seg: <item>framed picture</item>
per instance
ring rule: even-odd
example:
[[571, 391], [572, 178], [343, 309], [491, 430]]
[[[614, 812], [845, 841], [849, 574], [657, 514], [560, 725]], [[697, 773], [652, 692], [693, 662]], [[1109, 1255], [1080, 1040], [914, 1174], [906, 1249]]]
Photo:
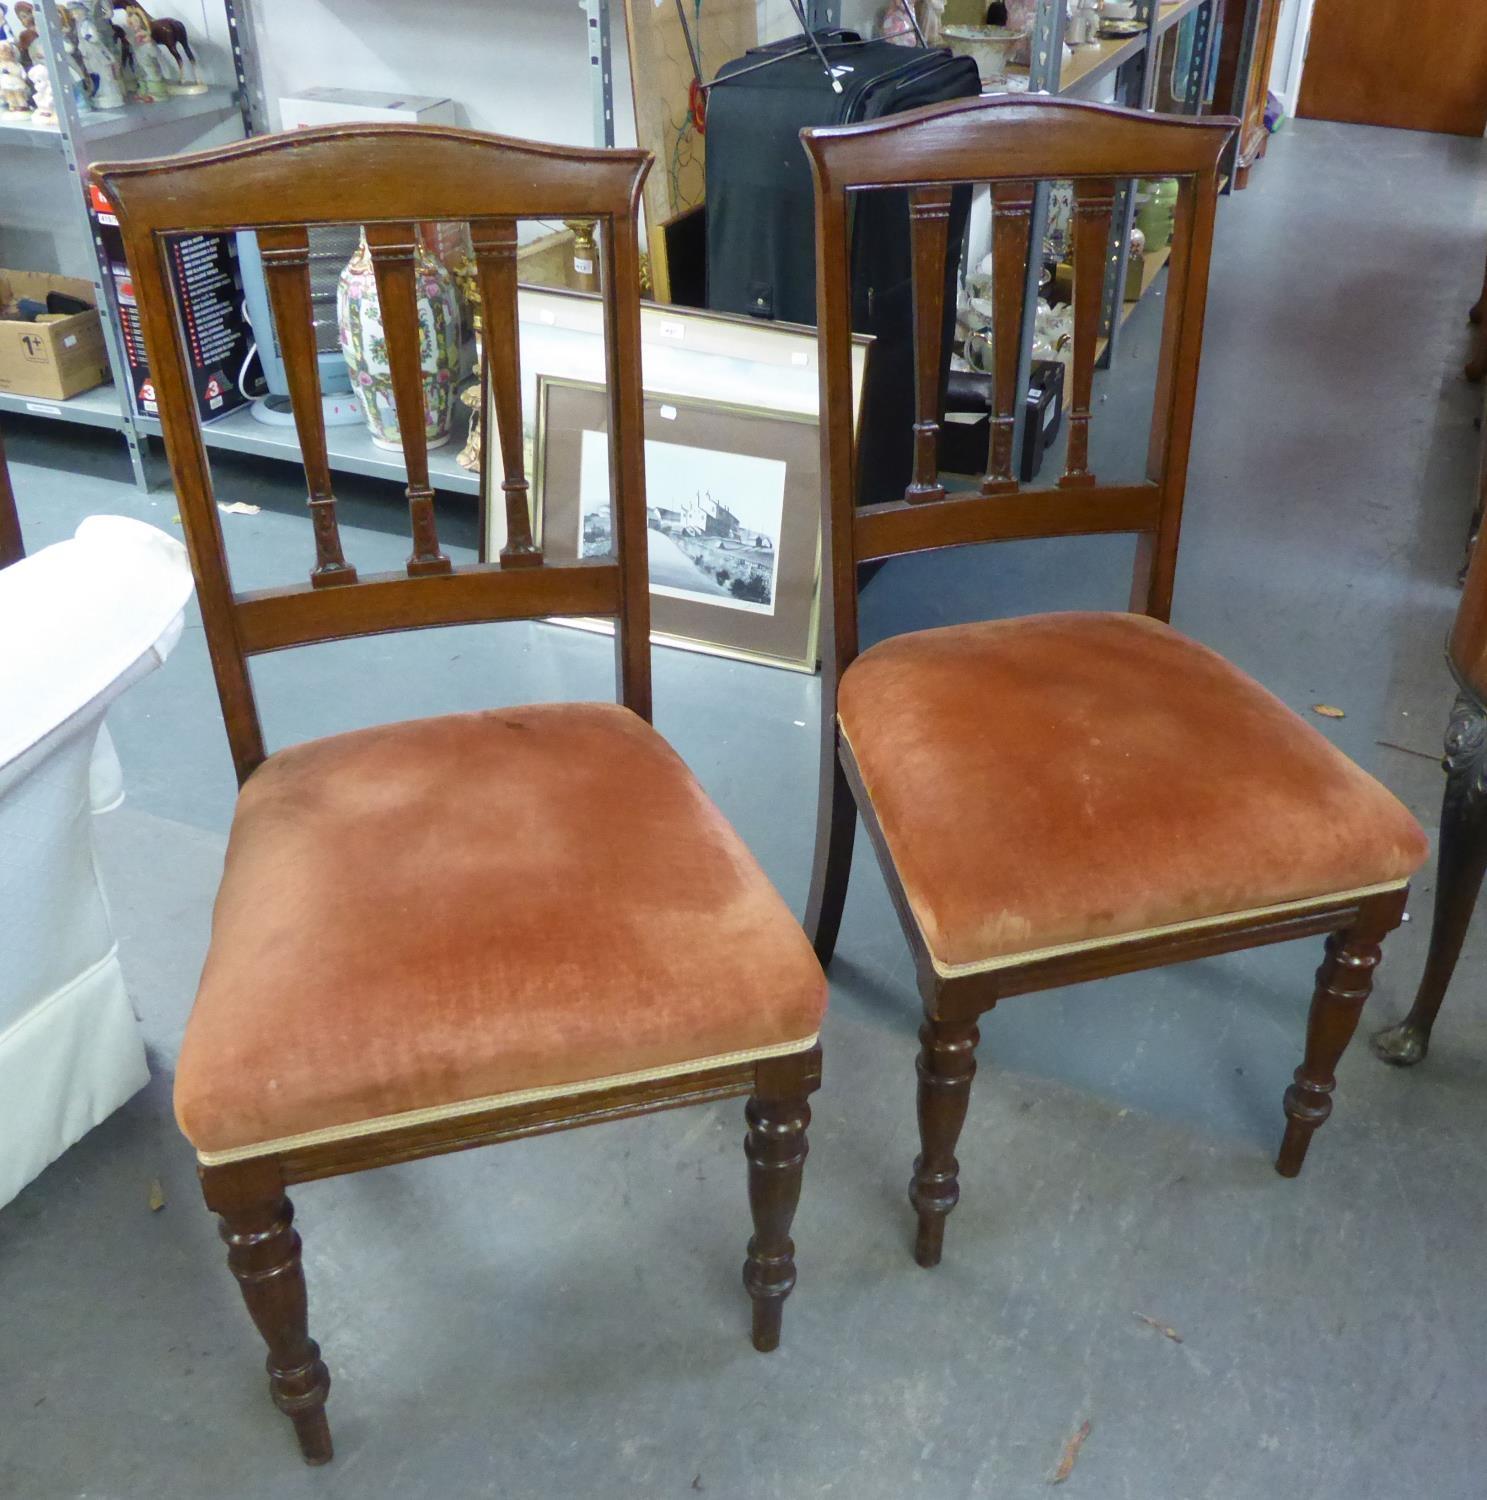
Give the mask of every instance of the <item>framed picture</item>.
[[[647, 509], [653, 640], [812, 672], [817, 664], [820, 475], [817, 424], [812, 417], [692, 399], [645, 397]], [[546, 554], [557, 562], [611, 551], [613, 532], [608, 463], [608, 398], [601, 385], [544, 377], [539, 380], [535, 483], [537, 519]]]
[[[754, 439], [763, 430], [772, 442], [788, 439], [796, 461], [784, 479], [768, 610], [760, 599], [736, 599], [733, 582], [744, 561], [739, 546], [684, 537], [690, 551], [728, 553], [713, 570], [713, 584], [752, 610], [697, 598], [699, 578], [653, 582], [653, 637], [658, 643], [747, 657], [814, 671], [816, 534], [819, 530], [818, 369], [815, 329], [643, 302], [641, 312], [649, 500], [656, 511], [676, 509], [654, 492], [670, 456], [651, 445], [718, 450], [727, 471], [727, 458], [771, 457]], [[550, 385], [570, 388], [555, 401], [566, 432], [604, 434], [608, 416], [595, 392], [606, 378], [600, 299], [593, 295], [522, 285], [517, 293], [525, 470], [531, 482], [534, 533], [553, 556], [574, 557], [578, 541], [567, 538], [567, 506], [577, 528], [583, 453], [563, 454], [542, 417]], [[811, 626], [803, 633], [790, 622], [798, 595], [793, 570], [807, 551], [813, 560]], [[482, 499], [482, 557], [496, 557], [506, 539], [505, 510], [496, 489], [496, 504]], [[871, 337], [853, 337], [853, 415], [859, 412]], [[740, 531], [768, 536], [769, 513], [752, 525], [747, 498], [729, 509]], [[497, 425], [488, 406], [482, 422], [483, 439], [492, 445], [492, 473], [501, 474]], [[677, 538], [653, 524], [648, 536], [654, 553], [669, 558]], [[543, 490], [558, 511], [560, 525], [538, 511]], [[756, 568], [740, 589], [758, 592], [762, 570]], [[809, 526], [813, 538], [807, 546], [793, 540], [800, 526]], [[545, 484], [555, 463], [562, 487]], [[762, 619], [746, 630], [742, 617], [752, 614]], [[716, 517], [711, 537], [730, 522]], [[718, 420], [703, 420], [708, 408]]]

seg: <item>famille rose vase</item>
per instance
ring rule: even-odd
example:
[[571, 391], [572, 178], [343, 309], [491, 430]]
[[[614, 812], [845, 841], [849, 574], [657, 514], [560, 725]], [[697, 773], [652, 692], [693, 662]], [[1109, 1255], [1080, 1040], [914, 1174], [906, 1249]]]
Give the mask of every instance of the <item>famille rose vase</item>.
[[[338, 287], [337, 308], [340, 345], [348, 366], [352, 384], [374, 443], [385, 449], [401, 449], [402, 444], [374, 270], [365, 235], [341, 274]], [[418, 245], [415, 266], [427, 447], [444, 445], [451, 435], [455, 406], [455, 390], [461, 355], [461, 325], [455, 282], [446, 266]]]

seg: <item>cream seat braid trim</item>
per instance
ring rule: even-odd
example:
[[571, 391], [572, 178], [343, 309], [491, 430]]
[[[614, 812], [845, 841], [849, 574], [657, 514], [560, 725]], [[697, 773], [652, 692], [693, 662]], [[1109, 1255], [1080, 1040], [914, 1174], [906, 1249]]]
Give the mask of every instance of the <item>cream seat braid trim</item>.
[[791, 1055], [815, 1047], [819, 1033], [804, 1039], [576, 1082], [530, 1088], [360, 1121], [216, 1152], [197, 1151], [197, 1159], [203, 1166], [218, 1166], [262, 1156], [352, 1140], [368, 1136], [483, 1113], [490, 1110], [582, 1094]]
[[1409, 884], [1408, 878], [1256, 908], [1224, 913], [1175, 924], [1138, 930], [997, 956], [983, 961], [951, 965], [943, 963], [931, 953], [931, 962], [938, 977], [949, 979], [984, 973], [1087, 951], [1114, 948], [1149, 939], [1180, 935], [1248, 919], [1257, 919], [1337, 905], [1406, 888]]

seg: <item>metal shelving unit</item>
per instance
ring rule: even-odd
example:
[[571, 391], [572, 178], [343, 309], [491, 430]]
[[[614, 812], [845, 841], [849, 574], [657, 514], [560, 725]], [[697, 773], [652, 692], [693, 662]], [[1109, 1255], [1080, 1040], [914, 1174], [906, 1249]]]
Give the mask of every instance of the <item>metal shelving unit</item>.
[[[92, 257], [85, 273], [97, 295], [113, 381], [65, 401], [0, 393], [0, 410], [119, 432], [127, 445], [137, 485], [148, 489], [146, 438], [162, 434], [159, 420], [135, 413], [123, 353], [120, 316], [107, 258], [88, 204], [86, 177], [91, 162], [105, 153], [92, 148], [107, 140], [109, 156], [149, 153], [151, 133], [161, 126], [194, 118], [211, 127], [234, 115], [240, 118], [245, 136], [264, 132], [268, 124], [249, 0], [223, 0], [236, 86], [210, 88], [202, 95], [181, 95], [156, 104], [104, 112], [78, 111], [66, 77], [55, 0], [36, 0], [59, 116], [55, 126], [0, 117], [0, 154], [15, 149], [54, 151], [74, 181], [77, 211], [85, 217]], [[300, 450], [293, 428], [263, 425], [244, 407], [201, 426], [206, 447], [299, 464]], [[578, 0], [587, 17], [596, 144], [614, 144], [614, 99], [611, 52], [610, 0]], [[399, 454], [376, 447], [362, 426], [327, 428], [328, 459], [333, 470], [404, 482], [407, 476]], [[455, 463], [459, 435], [445, 449], [430, 453], [431, 476], [438, 486], [450, 492], [478, 495], [479, 477]]]
[[92, 256], [83, 274], [94, 287], [113, 381], [63, 401], [0, 392], [0, 410], [114, 430], [124, 438], [138, 487], [149, 488], [144, 434], [159, 427], [135, 413], [122, 340], [122, 327], [112, 272], [87, 195], [87, 171], [107, 141], [107, 155], [145, 155], [160, 128], [194, 120], [206, 131], [231, 118], [240, 117], [245, 134], [253, 131], [250, 88], [244, 70], [251, 58], [235, 41], [244, 20], [238, 13], [240, 0], [221, 0], [234, 42], [235, 87], [209, 87], [205, 93], [174, 96], [152, 104], [107, 111], [80, 110], [74, 98], [56, 0], [36, 0], [35, 14], [44, 47], [58, 118], [52, 125], [0, 117], [0, 155], [13, 150], [52, 152], [70, 179], [70, 198], [82, 219]]
[[[178, 96], [158, 104], [104, 112], [78, 111], [67, 75], [55, 0], [36, 0], [59, 116], [55, 127], [0, 118], [0, 156], [11, 150], [54, 151], [74, 182], [77, 211], [85, 216], [92, 263], [86, 271], [98, 297], [113, 382], [63, 402], [0, 393], [0, 410], [114, 430], [124, 437], [138, 485], [148, 487], [145, 438], [160, 434], [159, 421], [134, 413], [112, 276], [87, 199], [86, 172], [106, 140], [110, 155], [147, 153], [153, 132], [165, 125], [194, 119], [209, 129], [236, 115], [246, 136], [263, 131], [267, 118], [248, 0], [222, 0], [231, 46], [235, 86], [209, 88], [205, 94]], [[1156, 79], [1152, 62], [1164, 34], [1193, 15], [1195, 31], [1183, 108], [1200, 112], [1209, 80], [1221, 0], [1138, 0], [1138, 13], [1146, 28], [1134, 37], [1106, 40], [1062, 58], [1068, 0], [1040, 0], [1032, 41], [1029, 91], [1087, 98], [1113, 76], [1116, 99], [1133, 107], [1151, 109]], [[578, 0], [587, 24], [595, 144], [613, 145], [615, 114], [611, 44], [611, 0]], [[243, 409], [203, 425], [207, 446], [298, 463], [300, 454], [292, 430], [264, 426]], [[1102, 330], [1108, 360], [1119, 337], [1134, 200], [1127, 184], [1113, 219]], [[340, 471], [397, 479], [404, 473], [398, 454], [378, 450], [359, 426], [328, 430], [331, 467]], [[430, 455], [436, 481], [451, 492], [478, 493], [478, 478], [455, 465], [452, 446], [447, 454]], [[1038, 271], [1035, 256], [1030, 266], [1020, 378], [1023, 390], [1029, 374]], [[840, 23], [839, 0], [808, 0], [806, 11], [814, 26]], [[1046, 189], [1040, 186], [1034, 202], [1034, 244], [1040, 244], [1047, 213]], [[1152, 256], [1142, 276], [1142, 292], [1158, 277], [1160, 256]]]
[[[1175, 27], [1192, 17], [1193, 40], [1181, 103], [1184, 113], [1202, 113], [1210, 80], [1221, 0], [1137, 0], [1137, 17], [1145, 29], [1130, 37], [1106, 39], [1063, 56], [1069, 0], [1039, 0], [1031, 41], [1028, 92], [1087, 99], [1094, 95], [1098, 86], [1113, 78], [1115, 101], [1130, 108], [1152, 110], [1158, 74], [1155, 65], [1163, 38]], [[1102, 364], [1113, 359], [1122, 323], [1131, 306], [1124, 298], [1129, 262], [1129, 244], [1135, 209], [1133, 186], [1129, 181], [1118, 184], [1107, 257], [1102, 306]], [[1031, 351], [1042, 255], [1029, 256], [1018, 380], [1019, 393], [1026, 392], [1031, 371]], [[1041, 246], [1047, 222], [1047, 185], [1040, 183], [1035, 191], [1032, 213], [1032, 245]], [[1153, 252], [1142, 272], [1141, 295], [1153, 285], [1167, 258], [1160, 252]], [[1014, 451], [1020, 451], [1024, 401], [1018, 400]]]

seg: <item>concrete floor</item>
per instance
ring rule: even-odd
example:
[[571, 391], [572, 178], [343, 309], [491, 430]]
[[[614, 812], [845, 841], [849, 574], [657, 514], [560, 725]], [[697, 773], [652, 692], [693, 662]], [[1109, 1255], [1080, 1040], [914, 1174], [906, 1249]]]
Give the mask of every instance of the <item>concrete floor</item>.
[[[738, 1273], [746, 1230], [738, 1106], [682, 1112], [313, 1185], [297, 1193], [316, 1332], [333, 1370], [334, 1465], [306, 1471], [264, 1389], [261, 1358], [169, 1110], [171, 1069], [203, 951], [234, 789], [199, 625], [163, 671], [123, 699], [111, 719], [131, 798], [97, 827], [127, 971], [152, 1051], [153, 1083], [0, 1212], [0, 1496], [49, 1497], [683, 1497], [1028, 1497], [1044, 1493], [1069, 1434], [1093, 1424], [1065, 1494], [1111, 1500], [1482, 1496], [1487, 1099], [1487, 922], [1474, 933], [1427, 1065], [1401, 1075], [1354, 1046], [1341, 1067], [1337, 1109], [1297, 1183], [1272, 1173], [1282, 1091], [1299, 1054], [1316, 944], [1295, 944], [1011, 1002], [987, 1022], [944, 1266], [926, 1274], [909, 1259], [915, 998], [905, 949], [871, 856], [860, 858], [838, 957], [798, 1240], [801, 1277], [777, 1356], [751, 1352]], [[1433, 833], [1442, 781], [1434, 757], [1453, 691], [1441, 658], [1474, 473], [1478, 397], [1458, 376], [1487, 230], [1487, 144], [1304, 122], [1278, 137], [1248, 192], [1222, 204], [1175, 620], [1303, 709], [1325, 699], [1348, 716], [1320, 727], [1403, 796]], [[322, 648], [263, 661], [257, 676], [272, 744], [393, 717], [509, 701], [607, 694], [607, 647], [575, 631], [520, 624]], [[798, 909], [809, 870], [816, 682], [790, 674], [658, 651], [657, 718]], [[867, 596], [874, 631], [993, 612], [1124, 604], [1130, 542], [1103, 539], [909, 560], [886, 569]], [[105, 509], [172, 523], [172, 497], [134, 493], [113, 439], [7, 423], [30, 545], [69, 535], [82, 515]], [[244, 582], [297, 574], [311, 546], [291, 470], [240, 463], [224, 468], [219, 493], [267, 507], [225, 522]], [[1413, 922], [1391, 939], [1366, 1029], [1400, 1015], [1422, 966], [1433, 878], [1418, 880]], [[367, 567], [405, 555], [395, 492], [347, 484], [348, 552]], [[1132, 381], [1152, 354], [1152, 317], [1143, 311], [1122, 351]]]

